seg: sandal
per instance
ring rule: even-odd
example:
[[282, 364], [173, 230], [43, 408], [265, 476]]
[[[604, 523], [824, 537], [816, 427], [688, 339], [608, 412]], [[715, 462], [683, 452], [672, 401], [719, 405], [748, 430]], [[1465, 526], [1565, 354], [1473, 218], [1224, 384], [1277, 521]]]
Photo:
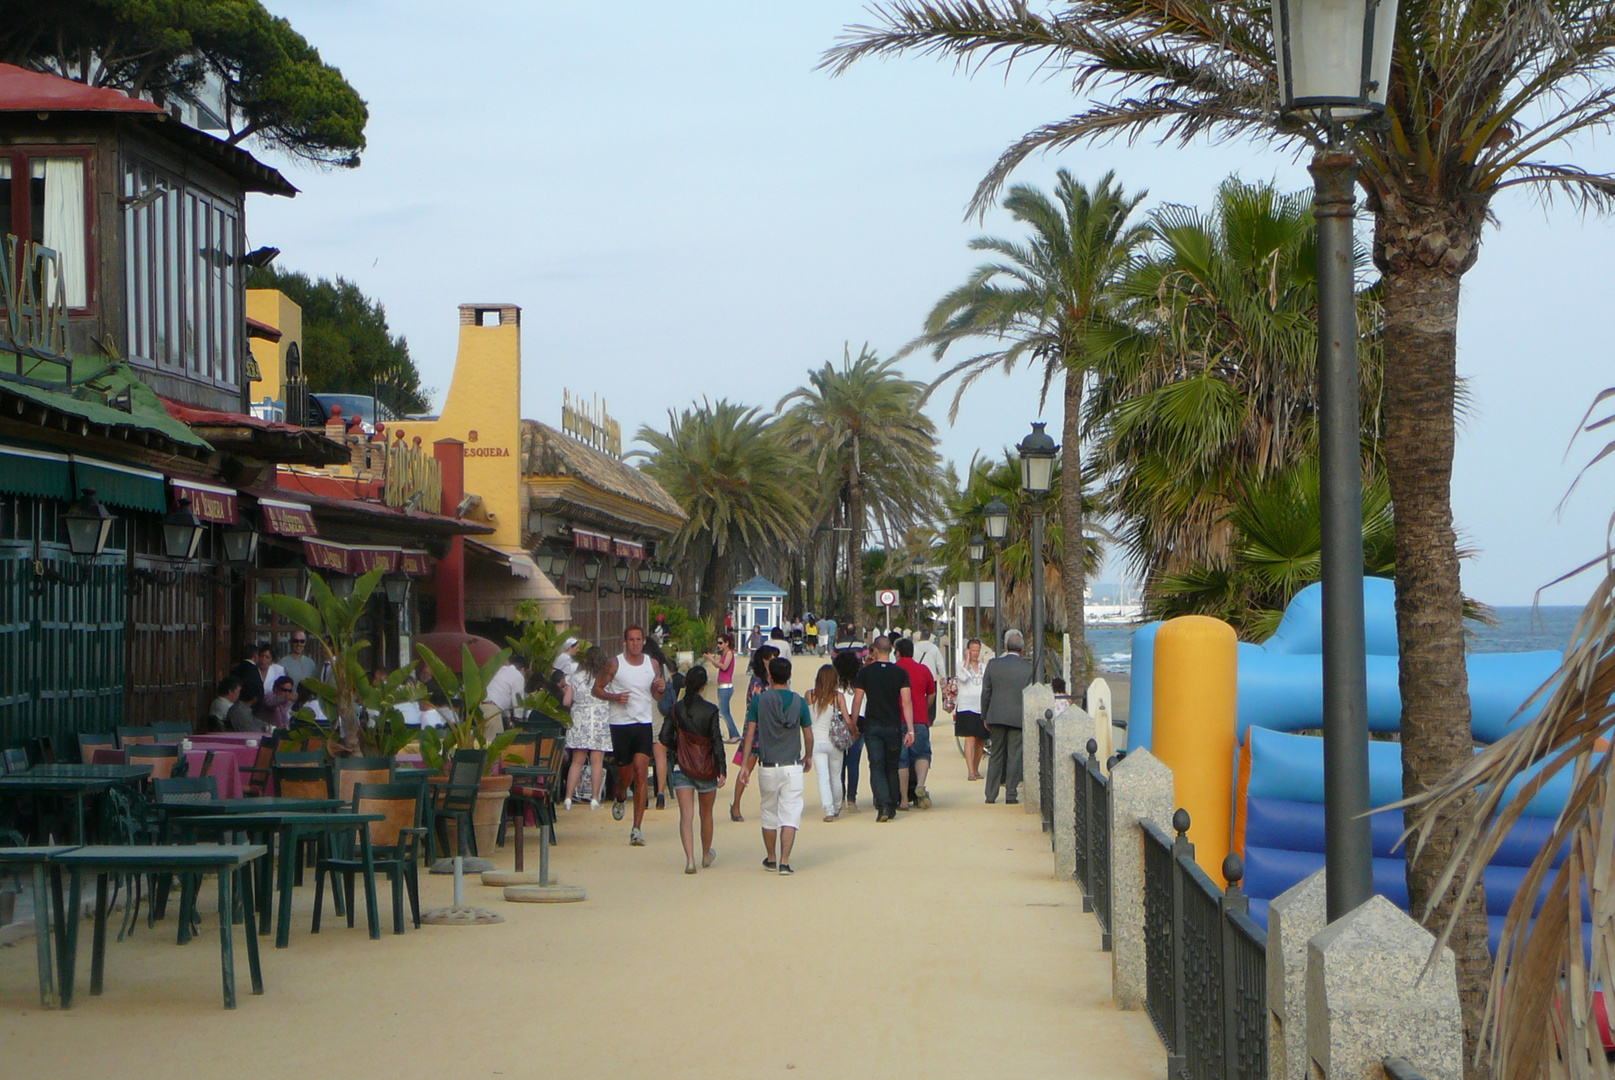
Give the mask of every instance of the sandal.
[[736, 808], [732, 806], [730, 812], [731, 821], [736, 822], [744, 822], [744, 818]]

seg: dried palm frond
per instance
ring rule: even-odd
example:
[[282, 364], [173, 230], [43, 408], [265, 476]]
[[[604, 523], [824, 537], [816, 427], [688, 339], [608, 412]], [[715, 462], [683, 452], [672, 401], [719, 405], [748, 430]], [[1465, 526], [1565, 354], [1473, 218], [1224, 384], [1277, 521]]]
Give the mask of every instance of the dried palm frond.
[[[1606, 574], [1578, 620], [1560, 668], [1521, 708], [1543, 701], [1540, 715], [1480, 753], [1438, 786], [1403, 803], [1419, 809], [1411, 833], [1420, 849], [1442, 818], [1460, 824], [1448, 867], [1432, 892], [1436, 899], [1457, 888], [1452, 912], [1459, 913], [1493, 855], [1548, 781], [1569, 769], [1571, 790], [1549, 839], [1530, 865], [1506, 916], [1490, 986], [1482, 1051], [1489, 1045], [1496, 1076], [1511, 1078], [1559, 1077], [1608, 1079], [1615, 1073], [1605, 1055], [1593, 1001], [1596, 990], [1615, 986], [1615, 758], [1607, 751], [1615, 728], [1615, 561], [1606, 558]], [[1591, 911], [1591, 944], [1584, 942], [1583, 906]], [[1434, 956], [1454, 929], [1456, 914], [1441, 931]], [[1458, 867], [1468, 867], [1462, 881], [1454, 881]], [[1557, 869], [1552, 864], [1562, 850], [1566, 857]]]

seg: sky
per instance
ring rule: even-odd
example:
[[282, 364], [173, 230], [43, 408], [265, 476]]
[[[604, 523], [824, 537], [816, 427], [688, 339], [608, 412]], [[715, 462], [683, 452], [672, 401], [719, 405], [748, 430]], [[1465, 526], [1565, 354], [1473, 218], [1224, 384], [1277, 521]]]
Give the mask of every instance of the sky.
[[[913, 339], [931, 305], [982, 261], [966, 247], [974, 236], [1019, 234], [1001, 210], [980, 222], [963, 216], [976, 184], [1007, 144], [1037, 125], [1078, 110], [1067, 81], [1028, 70], [966, 72], [925, 57], [865, 62], [838, 79], [814, 69], [823, 51], [865, 14], [858, 0], [812, 0], [802, 4], [621, 2], [421, 3], [402, 0], [266, 0], [344, 73], [370, 104], [369, 147], [358, 170], [321, 171], [264, 153], [302, 192], [295, 200], [254, 195], [248, 209], [249, 246], [281, 247], [280, 267], [351, 279], [383, 304], [440, 403], [452, 375], [460, 302], [513, 302], [523, 307], [523, 416], [558, 424], [562, 391], [603, 396], [626, 436], [705, 396], [772, 408], [816, 367], [866, 343], [885, 356]], [[1560, 511], [1572, 479], [1601, 443], [1570, 437], [1598, 390], [1615, 383], [1608, 346], [1614, 224], [1505, 192], [1462, 295], [1458, 364], [1468, 392], [1452, 483], [1466, 594], [1492, 605], [1531, 604], [1540, 588], [1603, 550], [1615, 461], [1593, 471]], [[1090, 183], [1111, 169], [1129, 190], [1148, 190], [1147, 202], [1208, 206], [1217, 183], [1232, 173], [1298, 190], [1310, 184], [1301, 162], [1258, 142], [1162, 147], [1146, 142], [1075, 149], [1030, 160], [1014, 179], [1047, 187], [1059, 167]], [[931, 403], [945, 457], [960, 465], [1018, 442], [1037, 418], [1059, 426], [1058, 396], [1039, 411], [1040, 376], [1024, 371], [978, 381], [950, 427], [945, 391]], [[1580, 141], [1564, 157], [1594, 170], [1615, 168], [1608, 142]], [[1543, 604], [1582, 604], [1596, 582], [1588, 574], [1540, 594]], [[939, 370], [927, 353], [904, 361], [908, 376], [929, 381]]]

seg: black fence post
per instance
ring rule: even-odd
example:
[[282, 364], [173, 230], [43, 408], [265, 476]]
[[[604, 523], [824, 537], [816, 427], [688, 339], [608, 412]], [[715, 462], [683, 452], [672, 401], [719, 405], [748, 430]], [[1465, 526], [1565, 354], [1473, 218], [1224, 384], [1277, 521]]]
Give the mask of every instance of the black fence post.
[[[1083, 912], [1093, 911], [1093, 849], [1096, 826], [1093, 817], [1092, 782], [1090, 764], [1097, 752], [1098, 745], [1095, 739], [1091, 738], [1085, 744], [1086, 757], [1077, 773], [1077, 781], [1080, 786], [1080, 800], [1079, 821], [1081, 832], [1078, 837], [1077, 868], [1084, 892]], [[1108, 821], [1098, 827], [1109, 828]]]
[[1192, 821], [1188, 812], [1180, 807], [1174, 813], [1171, 823], [1176, 834], [1173, 843], [1172, 895], [1173, 929], [1172, 962], [1173, 982], [1175, 987], [1173, 1024], [1175, 1053], [1168, 1057], [1168, 1076], [1175, 1077], [1181, 1075], [1186, 1065], [1185, 1055], [1188, 1044], [1187, 1017], [1187, 988], [1184, 984], [1184, 970], [1183, 951], [1186, 882], [1179, 861], [1183, 859], [1194, 860], [1194, 846], [1186, 837]]

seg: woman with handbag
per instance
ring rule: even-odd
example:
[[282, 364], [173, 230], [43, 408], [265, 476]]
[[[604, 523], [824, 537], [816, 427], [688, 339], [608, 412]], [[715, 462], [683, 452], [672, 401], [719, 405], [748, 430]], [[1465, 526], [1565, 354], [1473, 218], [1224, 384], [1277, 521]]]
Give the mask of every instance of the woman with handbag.
[[702, 867], [710, 867], [716, 856], [712, 847], [716, 791], [725, 784], [726, 771], [720, 713], [717, 707], [700, 696], [707, 682], [706, 668], [695, 665], [685, 677], [684, 694], [664, 718], [659, 739], [671, 760], [670, 783], [678, 803], [680, 814], [680, 833], [687, 859], [685, 874], [697, 874], [693, 827], [697, 800], [701, 819]]
[[972, 637], [966, 644], [964, 659], [957, 676], [953, 705], [955, 733], [963, 745], [968, 781], [981, 781], [980, 763], [988, 741], [988, 731], [980, 715], [985, 666], [981, 658], [982, 642]]
[[824, 664], [819, 668], [813, 687], [806, 695], [813, 734], [813, 770], [817, 773], [820, 798], [826, 822], [837, 820], [843, 808], [843, 791], [842, 768], [845, 750], [854, 740], [844, 716], [838, 676], [833, 664]]

